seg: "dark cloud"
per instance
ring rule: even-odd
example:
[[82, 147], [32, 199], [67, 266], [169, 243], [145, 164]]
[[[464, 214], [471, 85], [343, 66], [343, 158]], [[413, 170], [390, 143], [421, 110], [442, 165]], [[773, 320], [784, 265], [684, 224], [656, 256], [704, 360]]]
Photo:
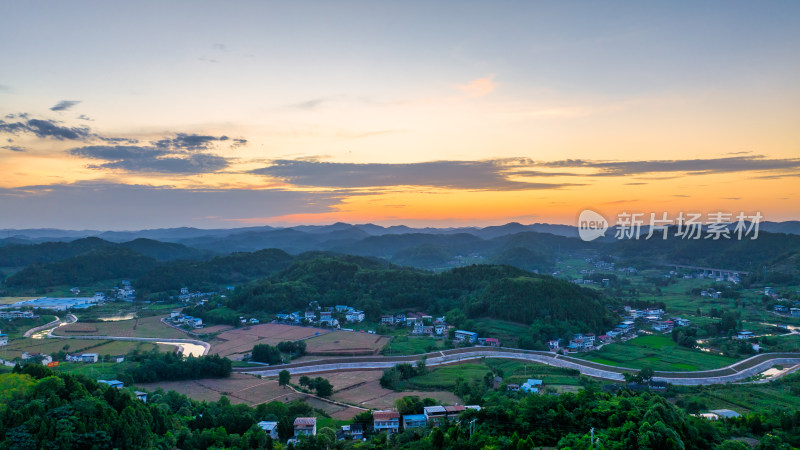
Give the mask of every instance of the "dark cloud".
[[78, 116], [77, 119], [87, 121], [94, 121], [94, 119], [92, 119], [89, 117], [83, 114], [82, 114]]
[[63, 100], [58, 103], [49, 109], [52, 111], [64, 111], [68, 110], [77, 105], [81, 103], [81, 101], [65, 100]]
[[174, 150], [185, 150], [192, 151], [205, 150], [211, 147], [216, 142], [230, 140], [227, 136], [220, 136], [220, 137], [204, 135], [178, 133], [175, 138], [170, 138], [159, 140], [154, 143], [157, 147]]
[[13, 114], [8, 114], [4, 117], [7, 119], [14, 119], [18, 118], [22, 119], [26, 119], [30, 116], [29, 115], [28, 113], [19, 113], [15, 114], [11, 113]]
[[16, 152], [26, 152], [27, 150], [26, 148], [18, 146], [12, 146], [8, 145], [10, 146], [6, 146], [0, 147], [0, 148], [13, 151]]
[[[7, 122], [0, 119], [0, 133], [8, 133], [12, 134], [25, 133], [31, 133], [40, 138], [52, 138], [60, 140], [85, 140], [92, 137], [88, 128], [71, 127], [67, 127], [59, 125], [53, 120], [31, 119], [24, 122]], [[16, 117], [22, 117], [20, 114]]]
[[442, 161], [402, 164], [361, 164], [322, 162], [299, 160], [278, 160], [272, 162], [271, 166], [255, 170], [251, 173], [271, 176], [299, 186], [354, 188], [410, 185], [475, 190], [510, 190], [553, 189], [576, 185], [514, 181], [509, 179], [509, 168], [504, 161]]
[[753, 171], [791, 170], [800, 168], [800, 159], [795, 158], [783, 159], [768, 159], [761, 155], [752, 155], [705, 159], [673, 160], [626, 161], [565, 160], [538, 163], [542, 166], [564, 168], [587, 168], [597, 170], [590, 176], [620, 176], [675, 172], [696, 175]]
[[[40, 227], [44, 222], [50, 226], [69, 229], [94, 229], [99, 226], [96, 218], [103, 217], [102, 228], [107, 229], [140, 229], [158, 227], [193, 226], [204, 227], [231, 227], [243, 225], [238, 219], [330, 212], [333, 206], [341, 202], [342, 194], [325, 192], [321, 193], [297, 192], [273, 189], [265, 190], [235, 189], [186, 189], [120, 184], [108, 182], [78, 182], [80, 183], [22, 187], [8, 189], [0, 188], [0, 208], [3, 212], [2, 226], [8, 228]], [[60, 211], [55, 216], [52, 211]]]
[[112, 146], [89, 146], [71, 149], [69, 153], [74, 156], [105, 161], [105, 163], [88, 166], [95, 169], [122, 170], [130, 172], [181, 174], [190, 174], [211, 173], [219, 171], [228, 167], [229, 163], [226, 158], [215, 155], [200, 153], [177, 155], [172, 154], [171, 150], [155, 147], [118, 145]]

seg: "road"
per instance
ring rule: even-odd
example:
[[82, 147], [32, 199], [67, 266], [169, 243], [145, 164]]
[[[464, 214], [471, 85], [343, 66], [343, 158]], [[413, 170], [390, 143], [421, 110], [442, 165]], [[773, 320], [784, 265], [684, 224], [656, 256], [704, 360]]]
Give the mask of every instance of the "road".
[[[603, 379], [618, 381], [624, 380], [623, 372], [636, 373], [636, 369], [600, 364], [549, 352], [504, 348], [474, 347], [401, 357], [354, 357], [320, 360], [272, 366], [268, 369], [260, 368], [235, 368], [236, 372], [248, 373], [264, 376], [276, 376], [282, 370], [287, 370], [292, 374], [304, 374], [335, 371], [386, 369], [403, 362], [413, 363], [424, 358], [428, 367], [458, 363], [485, 358], [511, 359], [529, 361], [559, 367], [574, 369], [585, 375]], [[672, 372], [656, 371], [653, 379], [679, 385], [704, 385], [740, 382], [756, 375], [776, 365], [793, 366], [800, 364], [800, 353], [763, 353], [725, 367], [713, 370], [689, 372]]]

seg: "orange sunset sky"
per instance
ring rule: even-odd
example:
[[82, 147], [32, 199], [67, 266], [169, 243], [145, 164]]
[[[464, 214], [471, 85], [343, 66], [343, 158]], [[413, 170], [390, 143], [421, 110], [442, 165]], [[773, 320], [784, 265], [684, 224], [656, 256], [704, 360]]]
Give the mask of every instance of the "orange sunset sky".
[[800, 220], [800, 3], [796, 2], [474, 2], [86, 2], [78, 3], [8, 3], [0, 20], [0, 228], [133, 229], [184, 226], [207, 228], [346, 222], [448, 227], [541, 222], [575, 224], [579, 211], [590, 207], [613, 219], [619, 212], [760, 212], [768, 221]]

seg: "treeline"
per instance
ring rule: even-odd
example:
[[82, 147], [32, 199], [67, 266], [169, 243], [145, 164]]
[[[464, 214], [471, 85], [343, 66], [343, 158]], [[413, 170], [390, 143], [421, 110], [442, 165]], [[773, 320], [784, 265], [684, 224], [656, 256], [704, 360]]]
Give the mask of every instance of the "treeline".
[[207, 355], [198, 357], [190, 356], [185, 358], [177, 353], [166, 352], [161, 353], [154, 351], [143, 353], [132, 353], [127, 356], [127, 360], [138, 363], [129, 367], [118, 375], [119, 379], [127, 384], [136, 383], [144, 383], [160, 381], [170, 381], [209, 378], [222, 378], [229, 377], [232, 371], [232, 364], [229, 359], [215, 355]]
[[281, 341], [275, 347], [268, 344], [255, 344], [251, 352], [250, 360], [257, 362], [266, 363], [270, 365], [278, 364], [282, 362], [282, 353], [298, 357], [306, 354], [306, 341]]
[[[277, 422], [280, 439], [284, 442], [293, 435], [292, 421], [299, 416], [325, 417], [325, 413], [314, 409], [301, 401], [263, 403], [254, 408], [242, 404], [234, 405], [225, 397], [216, 402], [198, 402], [173, 391], [165, 392], [159, 389], [149, 395], [146, 403], [138, 400], [128, 389], [117, 389], [81, 376], [54, 372], [39, 364], [29, 364], [21, 367], [16, 365], [12, 374], [0, 374], [0, 449], [91, 449], [104, 450], [130, 448], [204, 450], [212, 448], [252, 449], [279, 449], [285, 447], [269, 438], [257, 423], [264, 420]], [[335, 430], [321, 427], [314, 441], [315, 449], [335, 448]]]
[[306, 308], [310, 302], [317, 301], [323, 305], [347, 304], [364, 311], [368, 318], [375, 320], [390, 311], [419, 309], [434, 314], [443, 314], [454, 309], [461, 309], [469, 318], [490, 317], [531, 324], [534, 320], [580, 322], [591, 330], [599, 330], [612, 325], [615, 320], [608, 307], [613, 302], [596, 291], [545, 275], [539, 275], [508, 266], [481, 265], [458, 268], [439, 273], [434, 273], [388, 265], [382, 261], [343, 255], [309, 254], [302, 255], [288, 268], [266, 279], [255, 282], [238, 290], [225, 306], [241, 312], [267, 312], [292, 311]]
[[427, 372], [426, 364], [424, 360], [420, 360], [414, 365], [407, 363], [400, 363], [389, 369], [385, 369], [379, 381], [380, 385], [385, 388], [398, 391], [402, 391], [405, 387], [405, 382], [413, 377], [426, 374]]

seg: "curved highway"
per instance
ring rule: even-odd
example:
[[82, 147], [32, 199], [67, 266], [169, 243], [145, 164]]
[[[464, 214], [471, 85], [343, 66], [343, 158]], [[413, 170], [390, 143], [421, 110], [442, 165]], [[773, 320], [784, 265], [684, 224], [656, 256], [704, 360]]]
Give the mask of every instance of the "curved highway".
[[[394, 357], [357, 357], [331, 358], [273, 366], [269, 368], [235, 368], [236, 372], [267, 376], [276, 376], [281, 370], [287, 370], [292, 374], [304, 374], [335, 371], [385, 369], [404, 362], [413, 363], [424, 358], [427, 366], [437, 366], [484, 358], [517, 359], [578, 370], [582, 374], [593, 377], [617, 381], [622, 381], [624, 372], [635, 374], [638, 370], [629, 368], [600, 364], [550, 352], [503, 348], [471, 347], [473, 348], [456, 349], [417, 355]], [[653, 380], [679, 385], [697, 385], [720, 384], [745, 380], [777, 365], [791, 366], [800, 365], [800, 353], [764, 353], [719, 369], [688, 372], [674, 372], [656, 371]]]

